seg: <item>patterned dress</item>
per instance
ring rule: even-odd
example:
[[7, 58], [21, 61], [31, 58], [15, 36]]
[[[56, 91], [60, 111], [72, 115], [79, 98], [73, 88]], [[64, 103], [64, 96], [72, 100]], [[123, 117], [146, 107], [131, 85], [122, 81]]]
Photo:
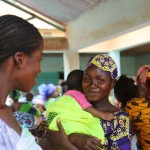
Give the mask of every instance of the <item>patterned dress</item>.
[[24, 112], [17, 111], [13, 113], [16, 119], [19, 123], [20, 125], [24, 127], [24, 126], [28, 128], [30, 130], [35, 129], [35, 124], [34, 126], [35, 121], [34, 116], [31, 114]]
[[140, 145], [142, 150], [150, 150], [150, 98], [143, 98], [137, 99], [139, 98], [135, 98], [133, 99], [132, 99], [127, 103], [126, 112], [128, 112], [130, 119], [131, 119], [134, 126], [134, 128], [137, 134]]
[[105, 140], [104, 144], [105, 146], [105, 150], [130, 150], [131, 148], [131, 131], [132, 133], [131, 124], [129, 118], [126, 112], [122, 111], [117, 111], [115, 114], [116, 117], [117, 118], [111, 121], [101, 120], [101, 123], [104, 130], [105, 136]]

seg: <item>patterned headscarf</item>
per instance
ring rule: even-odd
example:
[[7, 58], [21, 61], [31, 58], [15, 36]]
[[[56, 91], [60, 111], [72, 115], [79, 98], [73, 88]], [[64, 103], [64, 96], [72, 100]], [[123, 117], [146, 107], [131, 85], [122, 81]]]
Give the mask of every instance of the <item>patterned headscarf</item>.
[[106, 54], [99, 54], [95, 56], [90, 58], [86, 66], [86, 70], [88, 67], [95, 66], [99, 68], [103, 71], [107, 73], [111, 76], [112, 79], [116, 79], [118, 74], [117, 70], [117, 66], [113, 59], [109, 56]]
[[40, 84], [37, 88], [39, 92], [40, 95], [44, 95], [45, 93], [46, 84], [42, 83], [44, 84]]

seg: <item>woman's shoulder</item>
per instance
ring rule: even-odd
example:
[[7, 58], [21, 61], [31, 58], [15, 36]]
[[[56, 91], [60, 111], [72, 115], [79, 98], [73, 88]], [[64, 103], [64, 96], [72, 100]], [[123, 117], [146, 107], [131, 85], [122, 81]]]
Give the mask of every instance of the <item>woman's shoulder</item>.
[[[125, 125], [129, 127], [131, 126], [131, 124], [128, 113], [122, 110], [118, 111], [114, 113], [115, 117], [114, 121], [113, 119], [114, 123], [114, 124], [118, 124], [118, 127]], [[116, 127], [117, 127], [117, 126], [116, 125]]]
[[134, 98], [130, 100], [127, 104], [127, 105], [125, 109], [127, 113], [138, 112], [144, 109], [147, 109], [148, 111], [150, 104], [150, 98]]
[[116, 118], [110, 121], [102, 120], [101, 119], [102, 125], [103, 127], [106, 132], [113, 132], [113, 131], [118, 129], [119, 128], [124, 128], [124, 130], [129, 129], [131, 126], [130, 120], [128, 115], [125, 111], [121, 110], [118, 111], [114, 113], [115, 117]]
[[148, 104], [150, 101], [150, 97], [146, 98], [132, 98], [129, 102], [128, 100], [127, 107], [129, 107], [130, 105], [134, 106], [138, 106], [144, 104]]
[[114, 113], [115, 117], [115, 118], [112, 123], [119, 125], [115, 127], [119, 127], [119, 128], [124, 126], [124, 125], [129, 128], [130, 128], [131, 124], [129, 117], [129, 115], [127, 114], [128, 113], [122, 110], [118, 111]]
[[124, 117], [128, 117], [127, 111], [126, 113], [124, 110], [119, 110], [114, 113], [114, 114], [116, 118]]
[[11, 150], [15, 150], [16, 148], [16, 144], [14, 143], [17, 143], [20, 138], [19, 134], [16, 132], [15, 131], [15, 130], [10, 127], [0, 118], [0, 138], [1, 136], [0, 142], [0, 146], [3, 150], [3, 148], [6, 149], [4, 148]]
[[[132, 132], [131, 123], [127, 113], [125, 111], [121, 110], [114, 113], [115, 117], [116, 115], [115, 119], [110, 121], [102, 120], [102, 125], [105, 135], [105, 143], [104, 145], [109, 149], [123, 149], [121, 150], [129, 149], [130, 145], [131, 134]], [[124, 145], [126, 146], [123, 146]]]
[[2, 132], [6, 133], [7, 131], [8, 134], [12, 134], [13, 136], [13, 134], [18, 135], [19, 138], [19, 136], [17, 132], [6, 123], [5, 124], [5, 120], [4, 122], [0, 117], [0, 133], [4, 133]]

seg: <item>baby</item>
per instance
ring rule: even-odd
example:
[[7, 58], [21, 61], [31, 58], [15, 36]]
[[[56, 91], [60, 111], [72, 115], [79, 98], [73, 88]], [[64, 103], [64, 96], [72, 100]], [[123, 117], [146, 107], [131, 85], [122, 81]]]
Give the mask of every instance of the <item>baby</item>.
[[68, 90], [65, 94], [66, 95], [68, 95], [74, 98], [79, 104], [83, 109], [84, 110], [90, 113], [95, 117], [102, 118], [104, 120], [112, 121], [110, 120], [114, 119], [114, 115], [110, 113], [104, 112], [99, 111], [95, 109], [87, 99], [83, 92], [82, 86], [82, 82], [83, 76], [84, 71], [80, 70], [76, 69], [78, 70], [75, 70], [71, 71], [67, 77], [67, 82], [66, 80], [67, 84]]

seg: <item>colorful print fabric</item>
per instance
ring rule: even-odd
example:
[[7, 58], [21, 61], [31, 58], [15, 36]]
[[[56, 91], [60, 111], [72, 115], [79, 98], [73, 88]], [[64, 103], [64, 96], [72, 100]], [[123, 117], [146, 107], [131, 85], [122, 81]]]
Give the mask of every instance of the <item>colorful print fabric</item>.
[[29, 130], [30, 128], [30, 130], [35, 128], [34, 121], [35, 121], [34, 116], [28, 113], [22, 112], [16, 111], [18, 112], [14, 112], [14, 115], [17, 120], [20, 124], [22, 126], [26, 126]]
[[135, 98], [133, 99], [132, 99], [127, 103], [126, 112], [128, 112], [130, 119], [131, 119], [134, 126], [134, 128], [137, 134], [140, 145], [142, 150], [150, 150], [150, 98], [145, 98], [137, 99], [139, 98]]
[[101, 120], [101, 122], [104, 132], [105, 136], [105, 140], [104, 144], [105, 146], [105, 150], [130, 150], [131, 148], [131, 132], [132, 130], [130, 121], [128, 116], [126, 112], [122, 111], [119, 111], [115, 113], [116, 119], [115, 119], [111, 121]]
[[95, 66], [99, 68], [105, 72], [107, 72], [109, 75], [110, 73], [110, 75], [112, 79], [116, 79], [118, 74], [117, 70], [117, 66], [113, 59], [109, 56], [105, 54], [101, 54], [97, 55], [93, 57], [90, 58], [86, 66], [86, 70], [88, 67]]

